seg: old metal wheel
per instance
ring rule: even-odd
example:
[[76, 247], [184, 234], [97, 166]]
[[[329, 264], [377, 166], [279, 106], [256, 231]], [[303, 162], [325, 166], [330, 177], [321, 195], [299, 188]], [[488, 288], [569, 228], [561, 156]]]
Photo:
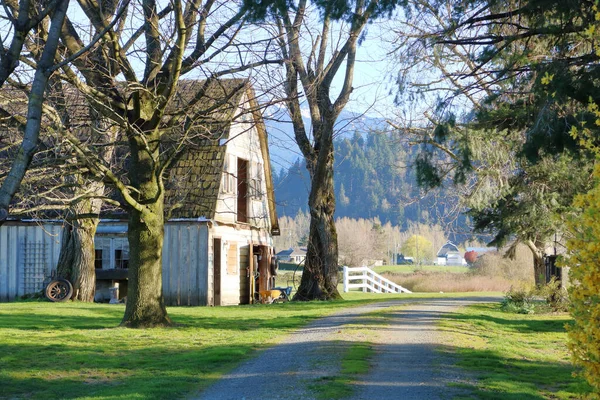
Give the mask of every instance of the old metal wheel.
[[69, 281], [65, 279], [60, 278], [51, 281], [47, 286], [45, 290], [45, 294], [48, 299], [53, 302], [63, 302], [68, 300], [72, 297], [73, 293], [73, 289], [72, 285]]

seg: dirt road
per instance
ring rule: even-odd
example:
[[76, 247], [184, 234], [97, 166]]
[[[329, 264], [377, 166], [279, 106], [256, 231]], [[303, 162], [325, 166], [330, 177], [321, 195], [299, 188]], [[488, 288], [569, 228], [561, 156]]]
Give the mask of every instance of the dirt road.
[[[460, 373], [447, 358], [434, 350], [440, 343], [440, 335], [435, 326], [444, 315], [462, 306], [478, 302], [497, 302], [500, 298], [468, 298], [460, 299], [399, 300], [347, 309], [333, 315], [320, 319], [290, 335], [281, 344], [261, 352], [257, 357], [244, 363], [199, 395], [198, 399], [222, 400], [279, 399], [313, 399], [315, 395], [310, 386], [320, 379], [336, 375], [339, 371], [343, 347], [348, 345], [348, 341], [365, 341], [365, 331], [368, 341], [374, 343], [376, 351], [369, 374], [357, 379], [354, 399], [450, 399], [454, 394], [447, 384], [460, 379]], [[374, 320], [368, 314], [386, 309], [386, 324]], [[351, 325], [363, 327], [355, 334], [347, 333], [345, 328]]]

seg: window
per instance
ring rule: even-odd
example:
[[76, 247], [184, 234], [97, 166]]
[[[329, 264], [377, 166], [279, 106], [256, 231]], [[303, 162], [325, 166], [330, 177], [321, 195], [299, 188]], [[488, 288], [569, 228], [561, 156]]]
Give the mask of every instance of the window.
[[122, 249], [118, 249], [116, 250], [115, 251], [115, 268], [120, 269], [126, 269], [128, 268], [129, 256], [128, 251]]
[[263, 165], [260, 163], [252, 163], [252, 173], [251, 178], [249, 184], [249, 197], [257, 199], [262, 196], [262, 179]]
[[235, 177], [233, 169], [236, 164], [236, 157], [230, 154], [225, 154], [225, 157], [223, 169], [221, 185], [221, 192], [228, 193], [235, 193]]
[[237, 162], [237, 181], [238, 185], [237, 192], [237, 222], [248, 223], [248, 205], [249, 185], [248, 178], [249, 172], [248, 170], [249, 162], [238, 157]]
[[96, 269], [102, 269], [103, 255], [103, 251], [98, 249], [96, 249], [95, 252], [95, 259], [94, 264]]

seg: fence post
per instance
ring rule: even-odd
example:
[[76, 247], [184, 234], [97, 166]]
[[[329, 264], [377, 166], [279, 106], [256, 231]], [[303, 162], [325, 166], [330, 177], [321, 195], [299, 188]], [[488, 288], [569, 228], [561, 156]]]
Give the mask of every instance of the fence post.
[[365, 294], [368, 290], [367, 291], [368, 278], [368, 274], [364, 266], [363, 265], [362, 277], [362, 281], [363, 285], [362, 290]]
[[348, 292], [349, 290], [348, 285], [349, 281], [348, 276], [348, 268], [347, 266], [343, 266], [343, 288], [344, 292]]

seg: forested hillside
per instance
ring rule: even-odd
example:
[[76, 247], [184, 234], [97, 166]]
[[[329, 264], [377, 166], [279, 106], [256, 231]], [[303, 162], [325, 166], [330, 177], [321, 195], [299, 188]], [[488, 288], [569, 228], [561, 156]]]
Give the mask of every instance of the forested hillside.
[[[450, 192], [437, 190], [424, 194], [417, 186], [415, 173], [412, 167], [416, 156], [416, 149], [385, 132], [375, 132], [364, 134], [357, 132], [350, 138], [341, 138], [335, 141], [335, 170], [334, 180], [337, 203], [336, 217], [363, 218], [371, 218], [378, 217], [382, 223], [388, 222], [405, 228], [411, 222], [446, 225], [457, 218], [457, 198]], [[307, 201], [310, 188], [308, 174], [304, 162], [298, 160], [286, 170], [282, 168], [274, 177], [277, 204], [279, 216], [294, 216], [300, 211], [307, 212]]]

